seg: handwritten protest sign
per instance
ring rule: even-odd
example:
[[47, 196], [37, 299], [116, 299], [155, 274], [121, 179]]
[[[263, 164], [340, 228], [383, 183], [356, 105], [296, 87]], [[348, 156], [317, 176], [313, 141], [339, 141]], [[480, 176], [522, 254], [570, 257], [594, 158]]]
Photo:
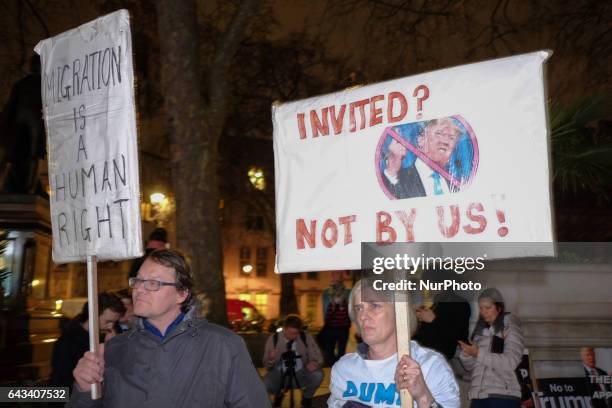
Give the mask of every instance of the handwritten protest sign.
[[280, 272], [294, 272], [339, 269], [360, 269], [360, 242], [552, 242], [552, 235], [543, 64], [549, 55], [546, 51], [451, 68], [284, 104], [273, 107], [277, 220], [277, 267]]
[[34, 50], [41, 55], [43, 108], [48, 141], [51, 218], [53, 231], [53, 258], [56, 263], [83, 261], [89, 256], [96, 255], [100, 260], [133, 258], [142, 255], [139, 204], [138, 165], [131, 36], [128, 11], [121, 10], [40, 42]]

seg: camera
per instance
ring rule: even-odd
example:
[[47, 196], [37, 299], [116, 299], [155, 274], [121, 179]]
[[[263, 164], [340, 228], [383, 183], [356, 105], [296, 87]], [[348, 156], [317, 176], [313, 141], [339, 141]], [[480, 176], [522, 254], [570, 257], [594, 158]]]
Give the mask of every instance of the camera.
[[287, 371], [291, 371], [295, 370], [297, 358], [299, 357], [294, 350], [289, 350], [281, 354], [281, 359], [285, 368]]
[[281, 359], [283, 366], [284, 370], [291, 372], [295, 372], [295, 367], [297, 359], [301, 357], [292, 349], [293, 345], [293, 341], [287, 342], [287, 350], [281, 355]]
[[300, 384], [296, 376], [296, 371], [297, 359], [301, 357], [293, 350], [294, 340], [287, 341], [286, 351], [281, 354], [279, 362], [281, 370], [281, 386], [275, 396], [274, 407], [280, 407], [283, 397], [284, 392], [290, 390], [291, 394], [291, 402], [290, 406], [293, 407], [293, 387], [301, 388]]

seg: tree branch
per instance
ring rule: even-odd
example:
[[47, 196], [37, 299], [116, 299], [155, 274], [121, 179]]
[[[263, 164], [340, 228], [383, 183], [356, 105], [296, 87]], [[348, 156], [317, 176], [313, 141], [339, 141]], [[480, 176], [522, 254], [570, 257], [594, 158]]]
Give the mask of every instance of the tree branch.
[[[244, 0], [240, 5], [230, 24], [222, 38], [212, 64], [208, 79], [209, 99], [208, 107], [211, 114], [209, 117], [212, 122], [218, 125], [223, 121], [221, 117], [226, 110], [227, 105], [229, 98], [229, 83], [227, 75], [231, 62], [234, 57], [247, 29], [249, 19], [255, 14], [259, 0]], [[217, 139], [211, 142], [216, 143]]]
[[50, 37], [50, 31], [45, 21], [44, 20], [32, 4], [30, 0], [26, 0], [25, 2], [26, 4], [30, 9], [32, 13], [43, 29], [47, 38]]

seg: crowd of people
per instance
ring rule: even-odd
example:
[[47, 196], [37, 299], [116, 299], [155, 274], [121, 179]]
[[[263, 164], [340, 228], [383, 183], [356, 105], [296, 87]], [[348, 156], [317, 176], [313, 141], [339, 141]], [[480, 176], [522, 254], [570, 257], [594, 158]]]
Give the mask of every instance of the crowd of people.
[[[98, 300], [99, 323], [101, 344], [97, 354], [88, 351], [88, 311], [86, 303], [81, 314], [64, 325], [64, 330], [54, 349], [51, 385], [72, 387], [70, 407], [197, 406], [224, 407], [255, 407], [280, 406], [286, 391], [296, 387], [302, 389], [300, 406], [308, 408], [324, 377], [323, 367], [332, 366], [328, 407], [386, 407], [398, 405], [400, 392], [405, 389], [412, 397], [416, 407], [459, 407], [461, 403], [459, 386], [452, 366], [458, 365], [468, 372], [471, 379], [468, 392], [472, 407], [520, 407], [521, 389], [515, 371], [523, 352], [523, 338], [518, 317], [507, 312], [501, 292], [487, 288], [478, 298], [479, 316], [474, 330], [469, 334], [470, 306], [466, 300], [451, 292], [434, 293], [432, 307], [418, 306], [408, 316], [412, 338], [409, 355], [398, 356], [394, 305], [374, 292], [363, 295], [372, 288], [357, 281], [350, 290], [343, 285], [342, 274], [333, 273], [331, 286], [323, 294], [325, 323], [316, 338], [303, 329], [302, 319], [296, 315], [287, 316], [281, 329], [268, 337], [263, 354], [264, 376], [259, 375], [242, 339], [234, 332], [201, 319], [195, 311], [192, 276], [187, 261], [179, 251], [161, 248], [147, 254], [135, 276], [128, 278], [131, 292], [101, 293]], [[355, 327], [360, 339], [355, 353], [345, 353], [351, 323]], [[93, 400], [89, 392], [93, 383], [103, 384], [102, 399]]]

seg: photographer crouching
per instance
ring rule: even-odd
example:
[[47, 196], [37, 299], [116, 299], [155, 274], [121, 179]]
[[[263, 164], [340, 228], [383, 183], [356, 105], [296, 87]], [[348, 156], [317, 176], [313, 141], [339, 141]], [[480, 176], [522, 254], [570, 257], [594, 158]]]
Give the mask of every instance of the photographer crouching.
[[[284, 392], [296, 388], [302, 388], [302, 398], [301, 407], [306, 408], [311, 407], [313, 395], [323, 380], [323, 373], [322, 369], [323, 359], [320, 349], [311, 335], [302, 330], [302, 321], [298, 315], [290, 315], [285, 318], [282, 331], [272, 334], [267, 340], [263, 358], [263, 362], [268, 371], [263, 380], [268, 392], [274, 395], [274, 406], [280, 408]], [[290, 400], [293, 404], [293, 394]]]

